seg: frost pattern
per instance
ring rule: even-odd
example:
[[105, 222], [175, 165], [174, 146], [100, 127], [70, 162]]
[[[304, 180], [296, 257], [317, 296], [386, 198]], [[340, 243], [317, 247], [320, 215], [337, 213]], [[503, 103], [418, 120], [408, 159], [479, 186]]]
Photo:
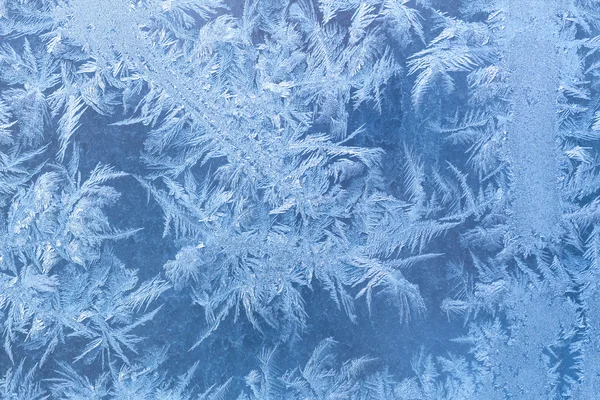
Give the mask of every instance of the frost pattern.
[[598, 280], [600, 265], [600, 146], [599, 78], [600, 4], [597, 0], [542, 1], [538, 0], [211, 0], [0, 0], [0, 320], [3, 351], [0, 357], [0, 397], [14, 399], [483, 399], [588, 399], [598, 393]]

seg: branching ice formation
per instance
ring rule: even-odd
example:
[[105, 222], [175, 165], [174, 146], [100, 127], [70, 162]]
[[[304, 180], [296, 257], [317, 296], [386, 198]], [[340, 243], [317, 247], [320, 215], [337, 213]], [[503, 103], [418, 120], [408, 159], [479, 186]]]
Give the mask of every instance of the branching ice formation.
[[600, 3], [596, 0], [360, 0], [0, 0], [0, 320], [3, 351], [0, 357], [0, 397], [14, 399], [467, 399], [588, 399], [597, 394], [598, 269], [600, 265], [599, 65]]

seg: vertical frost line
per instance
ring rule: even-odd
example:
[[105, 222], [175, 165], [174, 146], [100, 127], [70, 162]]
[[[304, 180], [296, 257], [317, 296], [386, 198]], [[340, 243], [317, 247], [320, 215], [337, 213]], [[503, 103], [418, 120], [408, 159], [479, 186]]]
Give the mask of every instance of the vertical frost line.
[[556, 114], [557, 110], [557, 92], [562, 59], [559, 47], [561, 26], [558, 14], [561, 0], [505, 0], [505, 41], [504, 57], [510, 73], [509, 84], [512, 91], [512, 111], [508, 134], [507, 149], [513, 172], [512, 197], [512, 223], [518, 234], [525, 238], [534, 235], [549, 235], [558, 223], [560, 212], [558, 185], [558, 149], [556, 143], [558, 126]]

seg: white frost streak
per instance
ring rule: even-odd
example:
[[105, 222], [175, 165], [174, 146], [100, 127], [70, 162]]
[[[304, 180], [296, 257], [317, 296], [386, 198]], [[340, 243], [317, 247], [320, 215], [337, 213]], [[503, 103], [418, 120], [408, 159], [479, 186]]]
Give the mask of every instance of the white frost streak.
[[557, 94], [561, 64], [564, 58], [559, 49], [560, 20], [557, 16], [560, 0], [505, 0], [506, 9], [505, 41], [505, 60], [510, 73], [509, 84], [512, 89], [512, 112], [508, 135], [507, 150], [513, 173], [512, 200], [512, 222], [517, 234], [525, 238], [535, 235], [550, 236], [558, 224], [561, 210], [560, 205], [558, 176], [557, 117]]

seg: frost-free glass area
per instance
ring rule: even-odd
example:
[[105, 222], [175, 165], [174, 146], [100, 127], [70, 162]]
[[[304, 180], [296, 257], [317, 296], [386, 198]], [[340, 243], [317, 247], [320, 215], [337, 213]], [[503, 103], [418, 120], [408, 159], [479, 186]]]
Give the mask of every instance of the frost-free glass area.
[[389, 399], [395, 400], [596, 399], [600, 385], [600, 0], [0, 0], [0, 399], [170, 400]]

